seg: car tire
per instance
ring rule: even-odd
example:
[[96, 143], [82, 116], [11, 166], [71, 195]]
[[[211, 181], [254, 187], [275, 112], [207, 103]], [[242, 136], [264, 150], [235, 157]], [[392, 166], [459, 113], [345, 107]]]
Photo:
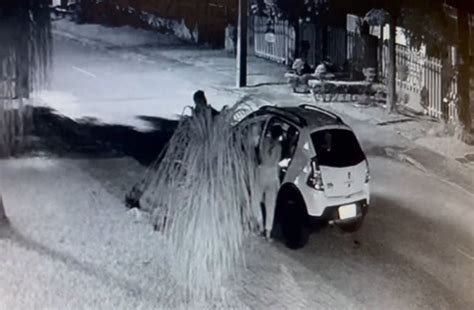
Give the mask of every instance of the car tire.
[[314, 232], [318, 232], [327, 227], [329, 223], [328, 223], [327, 219], [326, 219], [322, 217], [311, 217], [310, 220], [310, 228], [312, 233]]
[[277, 216], [278, 222], [281, 228], [281, 232], [286, 245], [289, 249], [299, 249], [305, 246], [308, 241], [309, 233], [307, 225], [307, 217], [305, 205], [301, 195], [296, 193], [293, 191], [284, 191], [279, 195], [277, 207]]
[[340, 223], [336, 225], [343, 231], [349, 233], [353, 233], [359, 230], [361, 227], [363, 223], [365, 216], [361, 216], [361, 217], [354, 221], [347, 223]]

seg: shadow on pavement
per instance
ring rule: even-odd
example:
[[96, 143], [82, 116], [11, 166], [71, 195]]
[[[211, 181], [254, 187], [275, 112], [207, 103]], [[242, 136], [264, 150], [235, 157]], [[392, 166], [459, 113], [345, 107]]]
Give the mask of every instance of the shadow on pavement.
[[137, 118], [149, 123], [153, 129], [148, 131], [139, 131], [130, 126], [102, 124], [93, 119], [84, 119], [76, 121], [57, 114], [52, 109], [43, 107], [34, 107], [33, 112], [33, 128], [31, 134], [39, 141], [30, 147], [31, 151], [41, 151], [64, 157], [87, 157], [102, 158], [122, 156], [129, 156], [135, 159], [143, 165], [150, 165], [159, 155], [163, 150], [171, 137], [178, 124], [178, 121], [149, 116], [137, 116]]

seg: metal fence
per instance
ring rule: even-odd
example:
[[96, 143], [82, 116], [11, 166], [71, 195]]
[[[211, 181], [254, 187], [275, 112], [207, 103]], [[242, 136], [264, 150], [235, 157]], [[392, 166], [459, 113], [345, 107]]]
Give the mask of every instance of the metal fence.
[[[420, 51], [402, 46], [397, 44], [396, 51], [396, 78], [397, 92], [399, 96], [399, 101], [408, 105], [408, 107], [417, 110], [421, 109], [425, 110], [428, 115], [439, 119], [443, 118], [451, 122], [457, 122], [457, 77], [443, 75], [443, 64], [440, 59], [423, 55]], [[382, 69], [382, 78], [386, 80], [388, 76], [389, 53], [388, 46], [384, 46], [380, 65]], [[409, 97], [411, 96], [412, 100], [408, 99], [404, 100], [404, 96]]]
[[295, 31], [289, 24], [287, 21], [279, 21], [273, 22], [264, 17], [254, 16], [254, 43], [255, 53], [257, 56], [272, 60], [281, 63], [289, 64], [292, 60], [295, 48]]
[[[447, 70], [440, 59], [428, 57], [417, 50], [400, 45], [396, 46], [396, 83], [399, 102], [414, 110], [426, 112], [430, 116], [452, 122], [458, 122], [457, 105], [458, 100], [457, 83], [457, 77], [453, 74], [446, 74]], [[291, 63], [295, 49], [295, 31], [287, 21], [270, 21], [265, 17], [253, 16], [255, 55], [278, 62], [287, 64]], [[364, 50], [362, 40], [359, 35], [341, 28], [330, 28], [327, 37], [327, 49], [328, 55], [335, 64], [342, 65], [347, 61], [360, 70]], [[311, 24], [302, 24], [300, 31], [300, 40], [306, 40], [310, 42], [310, 49], [307, 61], [313, 66], [318, 64], [322, 59], [322, 39], [321, 30]], [[388, 75], [389, 53], [388, 46], [380, 41], [378, 49], [377, 58], [379, 79], [383, 82], [387, 81]]]
[[[289, 64], [293, 60], [296, 43], [296, 37], [294, 28], [290, 26], [288, 22], [282, 20], [274, 22], [264, 17], [254, 16], [254, 30], [253, 28], [255, 55], [282, 63]], [[299, 33], [301, 42], [304, 40], [310, 42], [310, 49], [308, 55], [308, 63], [314, 66], [318, 65], [323, 59], [322, 42], [322, 37], [321, 29], [319, 29], [312, 24], [305, 23], [300, 25]], [[327, 39], [327, 52], [333, 63], [339, 66], [343, 65], [347, 59], [346, 50], [346, 30], [342, 28], [329, 28]]]
[[347, 42], [348, 44], [347, 35], [347, 31], [342, 28], [334, 28], [330, 27], [328, 30], [328, 39], [327, 43], [328, 49], [328, 54], [332, 62], [338, 66], [343, 66], [347, 59]]
[[[307, 23], [300, 26], [300, 39], [310, 42], [310, 48], [308, 58], [309, 64], [315, 66], [322, 62], [324, 57], [323, 52], [323, 38], [322, 29], [315, 26], [314, 24]], [[344, 28], [328, 27], [328, 31], [326, 44], [327, 48], [327, 55], [331, 60], [331, 62], [338, 66], [342, 66], [347, 60], [346, 49], [346, 31]]]
[[351, 60], [357, 59], [361, 57], [360, 52], [361, 52], [359, 48], [361, 39], [360, 38], [358, 34], [354, 32], [348, 31], [346, 35], [347, 35], [347, 46], [346, 55], [347, 59], [353, 61]]
[[8, 61], [8, 59], [4, 59], [3, 61], [0, 61], [0, 100], [9, 100], [17, 98], [17, 74], [15, 66], [13, 65], [15, 62]]

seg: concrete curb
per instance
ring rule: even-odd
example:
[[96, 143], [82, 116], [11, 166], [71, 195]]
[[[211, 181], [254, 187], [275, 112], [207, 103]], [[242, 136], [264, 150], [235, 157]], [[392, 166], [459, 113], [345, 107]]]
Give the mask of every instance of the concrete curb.
[[408, 163], [420, 170], [426, 173], [428, 172], [428, 171], [423, 164], [412, 157], [409, 156], [403, 153], [401, 153], [397, 156], [400, 160]]
[[385, 147], [384, 149], [385, 153], [388, 157], [392, 158], [401, 162], [405, 162], [409, 164], [423, 172], [428, 172], [428, 171], [423, 164], [412, 157], [404, 153], [406, 151], [398, 151], [394, 149], [389, 147]]

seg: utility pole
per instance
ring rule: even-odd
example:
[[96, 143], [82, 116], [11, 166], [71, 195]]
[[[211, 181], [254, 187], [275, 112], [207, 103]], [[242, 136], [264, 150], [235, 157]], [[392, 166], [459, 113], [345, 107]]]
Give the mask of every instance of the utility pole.
[[397, 14], [394, 9], [390, 12], [389, 33], [389, 48], [388, 81], [388, 88], [387, 105], [387, 109], [389, 113], [394, 111], [396, 107], [396, 34]]
[[249, 0], [239, 0], [239, 9], [238, 24], [237, 53], [237, 60], [236, 58], [237, 66], [237, 87], [243, 87], [247, 86], [247, 58], [248, 40], [247, 36], [248, 28], [248, 14]]

